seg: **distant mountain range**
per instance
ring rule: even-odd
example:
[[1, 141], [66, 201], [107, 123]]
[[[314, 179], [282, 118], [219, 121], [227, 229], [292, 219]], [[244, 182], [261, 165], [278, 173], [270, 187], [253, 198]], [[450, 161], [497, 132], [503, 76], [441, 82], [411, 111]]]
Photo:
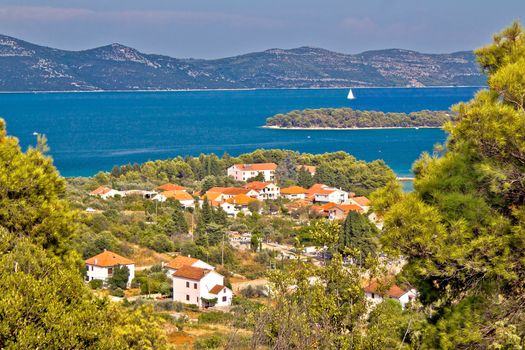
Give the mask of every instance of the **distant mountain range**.
[[40, 46], [0, 34], [0, 91], [152, 90], [197, 89], [280, 88], [348, 87], [365, 87], [378, 86], [383, 87], [473, 85], [484, 85], [486, 81], [476, 64], [474, 54], [468, 51], [445, 54], [425, 54], [413, 51], [396, 49], [369, 51], [354, 55], [338, 53], [318, 48], [304, 47], [293, 49], [276, 49], [219, 59], [181, 59], [152, 54], [145, 54], [126, 46], [114, 44], [84, 51], [67, 51]]

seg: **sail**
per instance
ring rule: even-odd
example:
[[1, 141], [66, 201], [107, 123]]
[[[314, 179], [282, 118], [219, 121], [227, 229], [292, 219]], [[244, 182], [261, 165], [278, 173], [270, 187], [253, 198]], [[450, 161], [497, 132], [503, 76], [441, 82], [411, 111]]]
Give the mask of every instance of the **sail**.
[[353, 94], [352, 89], [349, 89], [348, 96], [347, 94], [347, 99], [355, 99], [354, 95]]

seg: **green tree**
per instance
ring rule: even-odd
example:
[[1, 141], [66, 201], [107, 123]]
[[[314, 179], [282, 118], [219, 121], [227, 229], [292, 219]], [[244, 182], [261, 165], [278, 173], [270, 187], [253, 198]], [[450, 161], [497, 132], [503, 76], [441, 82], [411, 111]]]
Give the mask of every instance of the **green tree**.
[[297, 173], [297, 181], [298, 185], [304, 188], [309, 188], [314, 184], [314, 180], [311, 174], [303, 167], [301, 167]]
[[481, 66], [488, 76], [489, 89], [479, 92], [471, 102], [460, 104], [454, 108], [458, 115], [456, 121], [445, 125], [449, 135], [443, 157], [425, 154], [414, 166], [416, 176], [414, 193], [403, 196], [386, 211], [383, 244], [393, 254], [400, 254], [408, 259], [403, 273], [420, 291], [422, 301], [431, 311], [431, 321], [424, 330], [424, 348], [440, 349], [465, 348], [486, 349], [502, 342], [502, 334], [518, 338], [517, 343], [524, 346], [525, 318], [523, 291], [525, 287], [525, 140], [524, 136], [525, 116], [524, 106], [525, 86], [525, 32], [517, 22], [494, 37], [491, 45], [476, 51]]
[[275, 173], [275, 177], [279, 185], [282, 186], [290, 181], [295, 182], [297, 177], [297, 163], [294, 157], [291, 153], [287, 153], [283, 160], [278, 163]]
[[75, 213], [69, 209], [68, 203], [63, 199], [65, 194], [65, 182], [58, 174], [50, 158], [43, 155], [39, 149], [30, 148], [26, 153], [21, 152], [17, 139], [7, 136], [4, 122], [0, 118], [0, 225], [10, 232], [29, 237], [34, 242], [57, 253], [62, 254], [66, 253], [68, 241], [75, 231]]
[[350, 211], [345, 220], [342, 226], [342, 232], [340, 238], [340, 244], [339, 249], [345, 252], [345, 248], [351, 248], [354, 252], [354, 258], [363, 258], [370, 254], [375, 254], [377, 247], [378, 229], [370, 222], [366, 216], [355, 211]]
[[126, 289], [129, 277], [129, 270], [127, 266], [117, 266], [113, 267], [113, 272], [112, 276], [108, 279], [108, 285], [112, 288], [117, 288]]

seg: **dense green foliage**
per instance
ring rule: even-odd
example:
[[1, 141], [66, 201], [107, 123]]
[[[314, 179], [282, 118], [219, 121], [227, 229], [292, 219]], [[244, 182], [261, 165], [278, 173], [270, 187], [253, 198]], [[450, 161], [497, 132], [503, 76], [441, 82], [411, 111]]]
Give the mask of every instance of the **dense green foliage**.
[[301, 111], [293, 111], [286, 114], [278, 114], [267, 119], [266, 124], [268, 126], [284, 128], [376, 128], [403, 127], [441, 127], [447, 122], [452, 121], [452, 113], [443, 111], [430, 111], [426, 110], [417, 112], [408, 113], [386, 113], [378, 111], [366, 111], [354, 110], [350, 108], [324, 108], [320, 109], [308, 109]]
[[349, 251], [348, 248], [353, 251], [353, 255], [359, 258], [360, 261], [370, 254], [375, 253], [378, 245], [377, 239], [378, 231], [374, 224], [370, 222], [366, 216], [355, 211], [350, 211], [345, 220], [342, 226], [342, 232], [340, 238], [340, 245], [339, 249], [343, 251]]
[[6, 136], [4, 125], [0, 119], [0, 290], [0, 349], [165, 349], [166, 344], [161, 332], [157, 318], [149, 309], [140, 308], [134, 311], [125, 310], [103, 298], [96, 297], [83, 282], [78, 254], [70, 248], [78, 229], [73, 220], [75, 213], [71, 211], [63, 198], [65, 193], [65, 183], [53, 166], [50, 159], [41, 154], [47, 148], [41, 137], [38, 149], [31, 149], [24, 153], [20, 149], [16, 139]]
[[450, 134], [443, 157], [425, 154], [414, 166], [416, 176], [414, 193], [402, 196], [395, 202], [381, 204], [390, 207], [386, 214], [383, 241], [391, 253], [397, 253], [407, 257], [408, 263], [404, 269], [404, 275], [418, 287], [422, 301], [430, 312], [429, 324], [422, 328], [424, 349], [521, 349], [525, 344], [525, 311], [523, 307], [525, 282], [525, 82], [525, 30], [516, 23], [494, 37], [493, 44], [477, 51], [479, 62], [489, 78], [489, 90], [479, 92], [473, 100], [454, 107], [458, 114], [457, 121], [446, 128]]
[[[226, 175], [226, 169], [236, 163], [257, 163], [272, 162], [277, 164], [276, 176], [278, 181], [284, 185], [299, 184], [307, 187], [315, 182], [337, 187], [361, 195], [368, 195], [373, 191], [384, 186], [394, 178], [394, 174], [382, 160], [378, 160], [370, 162], [361, 161], [345, 152], [337, 152], [321, 154], [315, 154], [302, 153], [286, 150], [258, 150], [235, 157], [225, 154], [220, 158], [213, 154], [196, 157], [178, 157], [173, 159], [152, 161], [141, 164], [115, 166], [111, 173], [98, 173], [90, 184], [91, 190], [100, 185], [106, 185], [120, 189], [150, 189], [167, 182], [177, 183], [198, 190], [205, 190], [215, 186], [231, 186], [241, 184]], [[301, 169], [299, 165], [311, 165], [319, 167], [313, 179], [305, 169]]]

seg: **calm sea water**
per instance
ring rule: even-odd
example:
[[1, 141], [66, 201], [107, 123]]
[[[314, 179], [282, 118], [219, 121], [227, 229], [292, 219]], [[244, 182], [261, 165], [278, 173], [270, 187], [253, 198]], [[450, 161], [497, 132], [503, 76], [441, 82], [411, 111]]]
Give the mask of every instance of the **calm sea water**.
[[479, 88], [438, 88], [418, 89], [379, 88], [375, 89], [354, 89], [356, 100], [346, 100], [347, 89], [211, 91], [84, 93], [0, 94], [0, 114], [7, 122], [9, 133], [18, 137], [24, 148], [35, 143], [34, 131], [47, 135], [56, 166], [64, 176], [92, 175], [101, 170], [109, 170], [113, 165], [168, 158], [180, 155], [195, 155], [212, 152], [222, 156], [223, 151], [235, 155], [261, 148], [270, 149], [275, 148], [296, 150], [303, 152], [320, 153], [343, 150], [363, 160], [383, 159], [398, 175], [409, 175], [412, 163], [424, 151], [431, 151], [434, 144], [445, 140], [446, 134], [438, 129], [414, 129], [331, 131], [318, 131], [272, 130], [260, 128], [267, 117], [296, 109], [330, 107], [349, 107], [366, 110], [409, 112], [425, 109], [438, 110], [446, 109], [457, 102], [469, 100]]

